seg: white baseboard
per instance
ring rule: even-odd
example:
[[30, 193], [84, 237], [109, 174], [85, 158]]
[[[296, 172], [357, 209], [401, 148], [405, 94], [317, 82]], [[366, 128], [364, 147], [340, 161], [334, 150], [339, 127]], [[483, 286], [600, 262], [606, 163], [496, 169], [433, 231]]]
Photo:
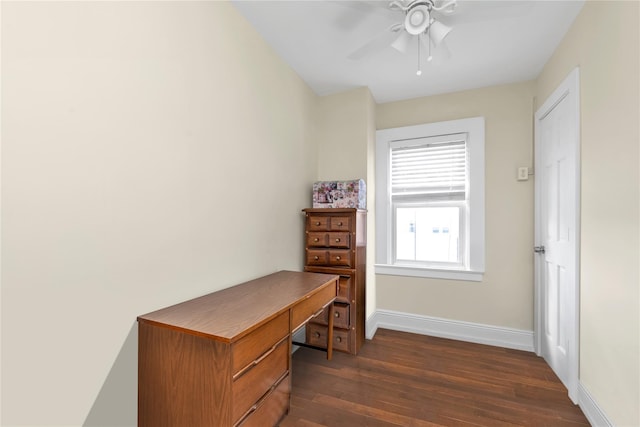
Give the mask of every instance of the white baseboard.
[[388, 310], [377, 310], [367, 319], [366, 330], [366, 339], [372, 339], [378, 328], [383, 328], [432, 336], [507, 348], [534, 352], [534, 347], [533, 331], [527, 331], [445, 319], [405, 313]]
[[578, 384], [578, 403], [582, 411], [592, 426], [597, 427], [613, 427], [614, 424], [610, 421], [604, 412], [580, 381]]

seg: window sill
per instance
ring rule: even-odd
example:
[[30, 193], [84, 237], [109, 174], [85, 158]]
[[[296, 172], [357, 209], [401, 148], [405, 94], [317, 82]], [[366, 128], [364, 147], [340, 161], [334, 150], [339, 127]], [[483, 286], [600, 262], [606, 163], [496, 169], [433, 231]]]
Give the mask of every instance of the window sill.
[[404, 276], [430, 278], [467, 281], [473, 281], [478, 282], [482, 281], [484, 272], [465, 270], [439, 269], [390, 265], [386, 264], [375, 264], [375, 274], [387, 275]]

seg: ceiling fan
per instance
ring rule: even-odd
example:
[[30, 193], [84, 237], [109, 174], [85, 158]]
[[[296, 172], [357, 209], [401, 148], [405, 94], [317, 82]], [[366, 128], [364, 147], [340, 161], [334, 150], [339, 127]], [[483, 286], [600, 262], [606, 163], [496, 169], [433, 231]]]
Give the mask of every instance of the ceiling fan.
[[384, 32], [364, 45], [352, 52], [347, 58], [354, 60], [363, 58], [390, 45], [398, 51], [405, 53], [413, 39], [417, 39], [418, 47], [418, 69], [417, 74], [421, 75], [420, 52], [420, 45], [426, 42], [429, 53], [426, 60], [431, 61], [431, 45], [437, 46], [441, 44], [452, 28], [435, 19], [437, 14], [450, 14], [455, 11], [457, 0], [451, 0], [439, 5], [433, 0], [394, 0], [388, 5], [388, 9], [404, 13], [403, 21], [392, 25]]

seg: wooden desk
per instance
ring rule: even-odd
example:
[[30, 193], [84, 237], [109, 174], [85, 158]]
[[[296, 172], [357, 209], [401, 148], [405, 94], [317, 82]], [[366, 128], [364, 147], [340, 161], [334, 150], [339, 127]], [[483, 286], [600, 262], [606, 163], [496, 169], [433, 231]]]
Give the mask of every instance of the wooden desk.
[[[291, 334], [328, 306], [331, 311], [338, 289], [338, 276], [325, 274], [282, 271], [277, 273], [156, 311], [139, 317], [138, 388], [138, 425], [142, 427], [178, 427], [261, 426], [276, 425], [288, 412], [290, 404]], [[331, 358], [332, 348], [329, 344], [326, 357]]]

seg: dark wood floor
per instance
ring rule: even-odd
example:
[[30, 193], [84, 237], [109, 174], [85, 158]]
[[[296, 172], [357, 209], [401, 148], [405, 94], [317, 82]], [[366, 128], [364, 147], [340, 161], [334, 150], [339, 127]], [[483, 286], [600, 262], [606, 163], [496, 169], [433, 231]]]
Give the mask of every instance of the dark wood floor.
[[303, 426], [369, 426], [373, 427], [396, 426], [589, 426], [588, 422], [579, 408], [570, 401], [565, 388], [544, 361], [532, 353], [394, 331], [379, 329], [373, 340], [366, 343], [357, 357], [335, 352], [332, 362], [325, 360], [325, 353], [303, 347], [293, 354], [291, 412], [281, 423], [280, 427]]

